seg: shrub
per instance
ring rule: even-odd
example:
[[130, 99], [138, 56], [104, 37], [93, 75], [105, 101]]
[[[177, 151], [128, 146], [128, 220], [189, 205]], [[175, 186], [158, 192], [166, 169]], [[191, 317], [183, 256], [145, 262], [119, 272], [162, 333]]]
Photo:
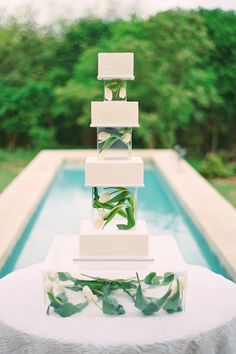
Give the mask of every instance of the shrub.
[[227, 166], [224, 163], [222, 159], [219, 155], [212, 153], [208, 153], [204, 159], [201, 163], [199, 168], [199, 172], [205, 177], [207, 178], [220, 177], [224, 178], [228, 177], [232, 174], [232, 170]]

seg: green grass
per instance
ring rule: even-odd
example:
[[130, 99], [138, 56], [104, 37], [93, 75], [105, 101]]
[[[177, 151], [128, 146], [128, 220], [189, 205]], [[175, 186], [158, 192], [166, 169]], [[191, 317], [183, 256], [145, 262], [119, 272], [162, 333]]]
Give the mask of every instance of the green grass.
[[[236, 208], [236, 175], [233, 175], [227, 178], [216, 178], [208, 180], [217, 191], [227, 200]], [[189, 159], [188, 161], [192, 166], [194, 168], [199, 172], [200, 167], [202, 160], [200, 159]]]
[[236, 176], [233, 177], [225, 179], [215, 179], [210, 181], [210, 182], [219, 193], [226, 199], [236, 208]]
[[32, 159], [37, 153], [36, 151], [29, 150], [17, 150], [13, 152], [11, 152], [4, 150], [0, 150], [0, 192], [2, 192], [5, 187], [16, 177], [19, 173]]

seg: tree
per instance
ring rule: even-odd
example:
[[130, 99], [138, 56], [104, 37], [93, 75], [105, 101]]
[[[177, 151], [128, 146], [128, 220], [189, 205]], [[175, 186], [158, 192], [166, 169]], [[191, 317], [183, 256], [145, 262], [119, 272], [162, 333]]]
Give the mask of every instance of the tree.
[[212, 129], [211, 133], [212, 137], [212, 141], [211, 146], [214, 153], [220, 145], [220, 147], [229, 149], [236, 145], [236, 72], [236, 14], [232, 11], [225, 12], [219, 9], [213, 10], [205, 10], [201, 9], [199, 14], [204, 18], [209, 38], [214, 44], [214, 51], [211, 51], [208, 62], [208, 66], [212, 69], [216, 78], [216, 87], [222, 103], [213, 111], [214, 117], [212, 124]]
[[172, 147], [177, 143], [185, 145], [192, 154], [201, 154], [210, 150], [225, 149], [232, 149], [236, 141], [236, 122], [235, 118], [236, 102], [236, 17], [235, 12], [216, 10], [185, 11], [178, 9], [157, 14], [144, 20], [134, 15], [127, 20], [118, 19], [106, 20], [95, 18], [83, 18], [70, 23], [60, 22], [56, 26], [38, 27], [32, 18], [28, 22], [22, 23], [13, 18], [0, 24], [0, 146], [12, 149], [19, 146], [45, 148], [54, 146], [95, 147], [95, 130], [89, 129], [90, 117], [90, 101], [103, 99], [103, 83], [96, 80], [97, 70], [97, 53], [102, 52], [129, 51], [135, 53], [135, 82], [128, 81], [128, 100], [139, 100], [141, 128], [134, 131], [134, 147]]

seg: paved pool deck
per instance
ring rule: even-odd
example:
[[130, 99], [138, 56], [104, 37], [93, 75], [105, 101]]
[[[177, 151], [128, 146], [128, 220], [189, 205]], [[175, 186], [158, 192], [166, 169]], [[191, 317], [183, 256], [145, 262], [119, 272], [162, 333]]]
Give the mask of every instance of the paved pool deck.
[[[236, 281], [236, 209], [232, 206], [200, 175], [184, 160], [179, 160], [177, 154], [172, 150], [133, 150], [133, 156], [140, 156], [145, 160], [152, 160], [157, 166], [163, 176], [209, 244], [231, 277]], [[41, 199], [49, 187], [53, 179], [63, 162], [83, 162], [87, 156], [96, 155], [96, 150], [42, 150], [0, 195], [0, 269], [13, 249], [32, 215], [36, 209]]]

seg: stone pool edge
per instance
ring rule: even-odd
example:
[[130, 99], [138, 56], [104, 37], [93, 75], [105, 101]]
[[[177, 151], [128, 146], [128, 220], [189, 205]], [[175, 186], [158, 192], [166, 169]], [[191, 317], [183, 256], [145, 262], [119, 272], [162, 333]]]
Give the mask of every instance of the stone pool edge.
[[172, 150], [163, 150], [154, 152], [153, 160], [156, 164], [158, 169], [161, 173], [169, 186], [174, 192], [193, 221], [219, 260], [233, 280], [236, 281], [236, 209], [214, 189], [214, 187], [184, 160], [178, 158], [177, 154]]
[[[236, 210], [199, 174], [184, 160], [178, 160], [177, 154], [172, 150], [134, 150], [133, 155], [139, 155], [145, 160], [151, 160], [156, 164], [158, 169], [166, 180], [169, 186], [177, 196], [192, 219], [201, 232], [212, 249], [231, 277], [236, 281]], [[0, 270], [3, 265], [12, 251], [27, 224], [63, 162], [83, 162], [87, 156], [96, 154], [96, 150], [44, 150], [39, 153], [0, 195]]]

